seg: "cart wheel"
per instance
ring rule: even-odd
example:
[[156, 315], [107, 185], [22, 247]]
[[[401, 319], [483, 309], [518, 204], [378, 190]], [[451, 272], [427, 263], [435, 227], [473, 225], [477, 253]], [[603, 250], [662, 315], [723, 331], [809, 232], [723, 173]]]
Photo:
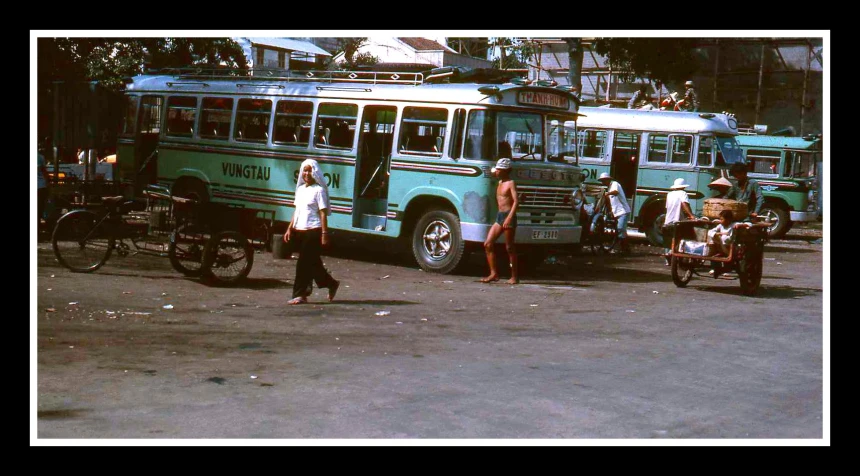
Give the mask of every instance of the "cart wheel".
[[254, 251], [251, 244], [244, 235], [235, 231], [222, 231], [213, 235], [206, 245], [203, 252], [202, 273], [205, 278], [216, 284], [231, 284], [239, 281], [248, 275], [253, 265]]
[[763, 254], [750, 245], [745, 251], [739, 261], [737, 266], [740, 285], [744, 295], [751, 296], [755, 295], [759, 288], [763, 272]]
[[691, 279], [693, 272], [693, 267], [692, 263], [689, 259], [672, 256], [671, 259], [671, 272], [673, 281], [676, 286], [681, 288], [685, 287]]
[[202, 271], [203, 251], [210, 235], [193, 230], [193, 225], [186, 225], [179, 226], [178, 229], [171, 233], [168, 248], [168, 257], [171, 264], [174, 269], [186, 276], [193, 277], [200, 276]]

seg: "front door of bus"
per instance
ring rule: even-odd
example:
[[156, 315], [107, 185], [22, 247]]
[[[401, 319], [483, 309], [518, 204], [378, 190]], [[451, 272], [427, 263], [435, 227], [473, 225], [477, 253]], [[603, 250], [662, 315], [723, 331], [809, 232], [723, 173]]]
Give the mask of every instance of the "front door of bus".
[[616, 131], [612, 153], [610, 174], [622, 187], [625, 195], [632, 211], [635, 194], [638, 171], [639, 155], [640, 134], [636, 133], [631, 133]]
[[354, 227], [379, 231], [385, 231], [387, 223], [387, 214], [390, 162], [396, 113], [396, 106], [366, 106], [363, 111], [355, 170], [355, 176], [353, 222]]

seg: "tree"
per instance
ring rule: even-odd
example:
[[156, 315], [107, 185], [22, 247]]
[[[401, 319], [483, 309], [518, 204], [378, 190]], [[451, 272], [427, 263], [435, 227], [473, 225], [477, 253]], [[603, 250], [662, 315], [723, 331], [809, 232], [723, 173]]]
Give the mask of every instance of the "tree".
[[368, 53], [359, 53], [358, 50], [367, 43], [368, 38], [338, 38], [336, 47], [335, 56], [341, 53], [344, 55], [342, 60], [337, 63], [337, 67], [344, 70], [352, 70], [361, 65], [374, 65], [378, 63], [380, 59]]
[[693, 55], [696, 39], [692, 38], [598, 38], [594, 44], [594, 49], [597, 53], [607, 57], [614, 74], [618, 74], [623, 81], [631, 81], [638, 77], [666, 83], [688, 79], [694, 72], [697, 65]]
[[522, 41], [516, 38], [506, 37], [497, 37], [488, 39], [498, 49], [499, 55], [493, 59], [493, 67], [499, 69], [524, 69], [528, 68], [527, 60], [534, 54], [535, 48], [527, 41]]
[[124, 87], [124, 78], [140, 74], [149, 69], [198, 65], [247, 69], [247, 62], [241, 46], [230, 38], [37, 38], [37, 92], [39, 116], [39, 136], [44, 137], [50, 129], [53, 111], [51, 92], [54, 81], [76, 82], [81, 81], [96, 81], [110, 90], [119, 91]]

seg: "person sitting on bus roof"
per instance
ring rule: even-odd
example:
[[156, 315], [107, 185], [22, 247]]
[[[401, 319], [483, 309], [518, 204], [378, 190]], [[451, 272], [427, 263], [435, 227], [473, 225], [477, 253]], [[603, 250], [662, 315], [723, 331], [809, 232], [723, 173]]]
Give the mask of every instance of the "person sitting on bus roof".
[[698, 112], [700, 107], [700, 103], [692, 81], [685, 81], [685, 90], [684, 101], [687, 108], [684, 110], [691, 112]]
[[652, 104], [651, 103], [651, 98], [647, 90], [647, 86], [644, 84], [640, 84], [638, 90], [634, 94], [630, 100], [628, 104], [628, 109], [633, 109]]

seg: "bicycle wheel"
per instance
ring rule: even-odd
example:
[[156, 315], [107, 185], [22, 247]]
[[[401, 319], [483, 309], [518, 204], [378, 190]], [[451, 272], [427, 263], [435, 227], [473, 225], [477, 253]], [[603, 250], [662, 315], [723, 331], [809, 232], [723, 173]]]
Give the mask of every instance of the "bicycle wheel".
[[202, 270], [203, 252], [208, 239], [209, 235], [196, 230], [190, 225], [182, 225], [171, 233], [168, 248], [168, 257], [171, 264], [174, 269], [186, 276], [192, 277], [201, 276]]
[[109, 258], [116, 242], [112, 235], [100, 221], [97, 215], [91, 212], [83, 210], [77, 210], [69, 213], [60, 218], [57, 223], [52, 236], [52, 244], [54, 253], [60, 264], [74, 272], [92, 272], [101, 267]]
[[213, 235], [204, 248], [202, 270], [204, 277], [216, 283], [228, 284], [237, 282], [247, 276], [253, 266], [254, 252], [253, 248], [245, 236], [235, 231], [222, 231]]
[[599, 217], [595, 225], [595, 229], [592, 238], [592, 250], [598, 254], [608, 253], [614, 245], [616, 240], [617, 232], [615, 228], [614, 221], [609, 221], [604, 218], [606, 217]]

